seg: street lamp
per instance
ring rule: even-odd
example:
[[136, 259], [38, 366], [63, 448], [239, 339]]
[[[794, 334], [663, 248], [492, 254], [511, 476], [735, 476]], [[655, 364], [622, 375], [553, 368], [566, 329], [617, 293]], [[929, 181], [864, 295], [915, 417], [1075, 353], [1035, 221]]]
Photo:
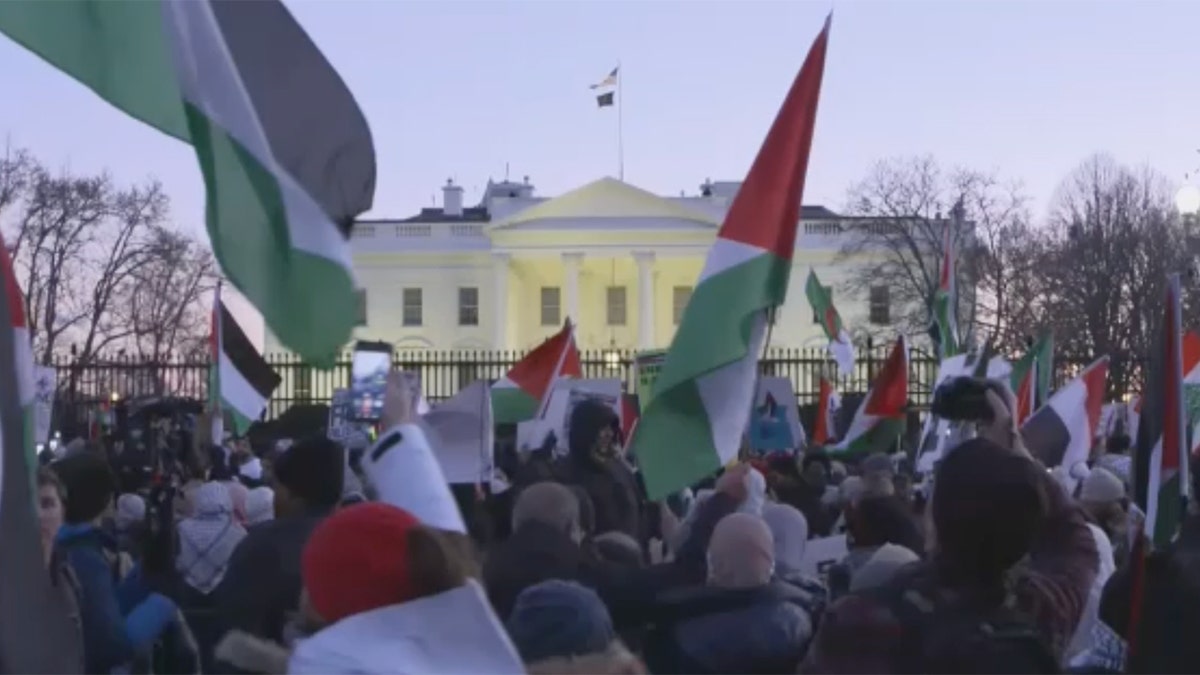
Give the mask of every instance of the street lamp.
[[1188, 216], [1195, 215], [1200, 212], [1200, 188], [1192, 184], [1185, 184], [1177, 192], [1175, 198], [1175, 204], [1178, 211], [1183, 215]]
[[612, 370], [618, 370], [621, 365], [621, 353], [615, 349], [610, 348], [603, 353], [603, 361], [607, 369]]

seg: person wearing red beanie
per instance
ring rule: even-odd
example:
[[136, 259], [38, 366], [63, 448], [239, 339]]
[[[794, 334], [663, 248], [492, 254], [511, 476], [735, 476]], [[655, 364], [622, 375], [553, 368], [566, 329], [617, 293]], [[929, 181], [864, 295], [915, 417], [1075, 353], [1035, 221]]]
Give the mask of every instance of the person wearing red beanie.
[[328, 625], [354, 615], [436, 594], [462, 585], [471, 574], [471, 565], [440, 532], [424, 526], [409, 512], [382, 502], [368, 502], [354, 505], [337, 511], [315, 529], [305, 548], [302, 559], [302, 574], [309, 607], [318, 623]]

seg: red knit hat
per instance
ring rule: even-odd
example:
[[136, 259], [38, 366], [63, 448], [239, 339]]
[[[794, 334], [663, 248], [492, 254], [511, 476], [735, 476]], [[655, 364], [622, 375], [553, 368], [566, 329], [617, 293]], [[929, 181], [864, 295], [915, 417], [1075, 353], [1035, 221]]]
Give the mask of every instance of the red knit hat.
[[327, 623], [334, 623], [346, 617], [412, 599], [415, 593], [408, 569], [408, 533], [420, 524], [416, 518], [402, 509], [383, 503], [370, 502], [341, 509], [325, 520], [314, 530], [305, 547], [302, 558], [302, 577], [312, 607]]

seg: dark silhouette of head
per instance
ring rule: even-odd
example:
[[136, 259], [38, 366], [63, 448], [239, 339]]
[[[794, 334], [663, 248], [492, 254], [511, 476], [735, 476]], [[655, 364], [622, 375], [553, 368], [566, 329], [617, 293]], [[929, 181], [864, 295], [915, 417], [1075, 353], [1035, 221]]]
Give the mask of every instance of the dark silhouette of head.
[[936, 559], [947, 572], [967, 582], [994, 583], [1027, 554], [1041, 528], [1050, 503], [1049, 482], [1045, 473], [1033, 461], [986, 439], [976, 438], [957, 446], [939, 465], [935, 479], [932, 506], [933, 523], [936, 531]]

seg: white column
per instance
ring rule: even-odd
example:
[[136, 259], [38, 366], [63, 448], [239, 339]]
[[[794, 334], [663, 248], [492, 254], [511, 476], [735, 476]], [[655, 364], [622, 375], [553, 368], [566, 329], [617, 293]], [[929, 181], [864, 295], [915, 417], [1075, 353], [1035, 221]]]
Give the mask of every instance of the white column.
[[638, 269], [638, 306], [639, 310], [638, 333], [638, 344], [640, 349], [650, 349], [655, 347], [655, 311], [654, 300], [653, 267], [655, 257], [653, 252], [634, 252], [634, 256]]
[[493, 325], [493, 344], [495, 350], [506, 350], [508, 346], [508, 326], [507, 321], [509, 264], [511, 256], [507, 253], [494, 253], [492, 257], [492, 265], [493, 279], [492, 283]]
[[565, 296], [566, 316], [570, 318], [573, 323], [578, 323], [580, 319], [579, 314], [579, 276], [583, 257], [583, 253], [563, 253], [562, 258], [565, 275], [564, 292]]

